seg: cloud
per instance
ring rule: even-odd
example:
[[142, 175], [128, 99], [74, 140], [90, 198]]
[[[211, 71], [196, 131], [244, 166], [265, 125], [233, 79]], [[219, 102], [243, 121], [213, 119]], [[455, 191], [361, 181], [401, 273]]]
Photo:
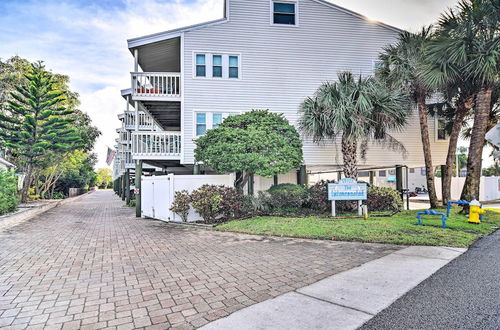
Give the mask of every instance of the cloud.
[[154, 0], [96, 1], [78, 1], [34, 0], [22, 2], [13, 0], [0, 2], [0, 11], [3, 15], [0, 21], [0, 57], [5, 59], [16, 54], [32, 61], [43, 60], [51, 71], [71, 76], [71, 89], [80, 94], [82, 110], [88, 113], [103, 134], [94, 146], [99, 158], [98, 167], [105, 167], [106, 146], [115, 146], [116, 129], [119, 125], [117, 115], [125, 109], [125, 102], [120, 95], [120, 89], [129, 88], [130, 80], [129, 73], [133, 67], [133, 59], [125, 44], [127, 39], [222, 17], [223, 4], [221, 0], [161, 1]]

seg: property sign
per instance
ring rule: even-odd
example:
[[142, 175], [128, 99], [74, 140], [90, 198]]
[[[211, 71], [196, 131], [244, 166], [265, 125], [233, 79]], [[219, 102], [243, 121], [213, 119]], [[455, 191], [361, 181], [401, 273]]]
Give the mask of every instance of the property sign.
[[359, 183], [355, 180], [350, 178], [345, 178], [336, 183], [332, 183], [328, 184], [328, 198], [330, 201], [341, 200], [367, 200], [367, 183]]

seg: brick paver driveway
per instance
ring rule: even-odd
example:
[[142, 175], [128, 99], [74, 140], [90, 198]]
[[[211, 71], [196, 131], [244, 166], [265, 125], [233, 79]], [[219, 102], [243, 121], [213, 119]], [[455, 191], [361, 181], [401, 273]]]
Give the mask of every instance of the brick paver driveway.
[[376, 244], [363, 244], [261, 237], [179, 227], [157, 221], [133, 218], [133, 209], [124, 207], [122, 202], [110, 192], [97, 192], [52, 210], [36, 218], [0, 233], [0, 327], [27, 328], [143, 328], [194, 328], [245, 307], [306, 285], [338, 272], [343, 271], [392, 252], [399, 247]]

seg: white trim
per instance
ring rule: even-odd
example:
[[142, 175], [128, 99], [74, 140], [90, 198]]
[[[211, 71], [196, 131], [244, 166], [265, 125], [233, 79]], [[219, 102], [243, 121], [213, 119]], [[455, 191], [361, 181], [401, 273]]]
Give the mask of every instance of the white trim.
[[[299, 21], [299, 0], [270, 0], [270, 24], [271, 26], [280, 27], [298, 27], [300, 26]], [[295, 14], [294, 12], [295, 18], [295, 24], [275, 24], [274, 21], [274, 5], [275, 1], [277, 3], [285, 3], [294, 4]]]
[[241, 111], [226, 110], [220, 111], [215, 110], [200, 109], [194, 110], [193, 111], [193, 137], [192, 141], [194, 141], [199, 137], [203, 135], [197, 135], [196, 128], [197, 124], [197, 120], [196, 115], [199, 113], [204, 113], [206, 116], [205, 120], [206, 130], [207, 131], [213, 128], [213, 114], [222, 114], [222, 120], [223, 120], [231, 115], [238, 115], [242, 113]]
[[180, 37], [183, 32], [186, 32], [200, 29], [212, 26], [226, 23], [229, 19], [223, 18], [216, 20], [175, 29], [153, 34], [130, 39], [127, 40], [129, 51], [130, 49], [131, 53], [133, 48], [142, 46], [148, 44], [166, 40], [178, 37]]
[[185, 120], [184, 118], [185, 112], [184, 99], [184, 95], [185, 67], [185, 60], [184, 56], [185, 52], [185, 34], [183, 31], [181, 34], [180, 54], [181, 60], [181, 82], [180, 80], [181, 86], [181, 90], [180, 119], [181, 144], [181, 156], [180, 163], [184, 165], [185, 157], [185, 142], [184, 144], [185, 139], [185, 135], [184, 124]]
[[[226, 81], [238, 81], [243, 79], [243, 61], [241, 53], [228, 52], [214, 51], [209, 51], [202, 50], [198, 51], [192, 51], [192, 79], [201, 80]], [[223, 77], [213, 77], [213, 55], [222, 55], [222, 69]], [[229, 56], [238, 56], [238, 78], [229, 78]], [[196, 55], [205, 55], [205, 77], [200, 77], [196, 76]]]
[[439, 121], [440, 119], [447, 120], [443, 117], [441, 117], [436, 113], [435, 117], [434, 118], [434, 139], [436, 143], [444, 143], [449, 142], [449, 136], [445, 131], [446, 137], [445, 139], [441, 139], [437, 138], [439, 137], [438, 130], [439, 132]]

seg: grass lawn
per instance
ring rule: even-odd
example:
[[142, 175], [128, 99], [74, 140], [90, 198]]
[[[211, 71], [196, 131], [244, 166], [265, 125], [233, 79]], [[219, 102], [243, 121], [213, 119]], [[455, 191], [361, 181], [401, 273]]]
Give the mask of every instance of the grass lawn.
[[[386, 243], [409, 245], [427, 245], [461, 247], [467, 247], [479, 238], [495, 231], [496, 227], [500, 227], [500, 209], [488, 209], [481, 224], [469, 224], [466, 217], [458, 214], [459, 208], [453, 208], [447, 222], [447, 229], [441, 229], [441, 217], [435, 216], [422, 216], [424, 226], [417, 226], [416, 210], [405, 211], [390, 217], [372, 217], [367, 220], [356, 218], [338, 218], [334, 219], [315, 217], [293, 218], [268, 216], [228, 222], [215, 227], [220, 231], [229, 231], [245, 233], [306, 238], [351, 241]], [[445, 213], [445, 209], [439, 211]]]

